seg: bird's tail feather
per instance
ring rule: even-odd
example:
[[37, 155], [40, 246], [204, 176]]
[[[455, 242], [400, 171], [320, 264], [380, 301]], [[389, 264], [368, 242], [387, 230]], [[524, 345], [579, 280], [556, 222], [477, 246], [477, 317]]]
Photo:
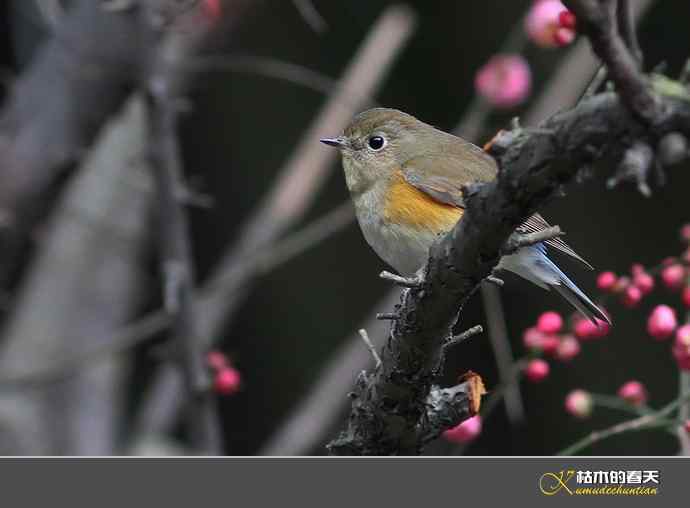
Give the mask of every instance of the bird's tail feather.
[[553, 263], [544, 253], [545, 260], [556, 273], [558, 277], [557, 283], [547, 283], [549, 289], [553, 288], [557, 292], [577, 310], [596, 324], [598, 319], [611, 325], [610, 319], [578, 286]]

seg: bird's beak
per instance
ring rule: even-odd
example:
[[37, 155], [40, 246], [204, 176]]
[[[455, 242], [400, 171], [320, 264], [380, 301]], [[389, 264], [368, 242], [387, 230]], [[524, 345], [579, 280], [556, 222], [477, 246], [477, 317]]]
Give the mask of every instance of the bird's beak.
[[321, 138], [320, 141], [325, 144], [331, 146], [338, 148], [342, 148], [342, 147], [346, 146], [346, 139], [343, 137], [337, 137], [335, 138]]

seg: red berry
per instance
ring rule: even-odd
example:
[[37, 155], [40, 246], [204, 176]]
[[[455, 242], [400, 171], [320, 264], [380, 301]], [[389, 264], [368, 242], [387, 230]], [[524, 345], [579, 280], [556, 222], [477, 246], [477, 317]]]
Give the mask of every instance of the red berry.
[[558, 333], [561, 329], [563, 325], [563, 320], [561, 316], [556, 312], [552, 311], [548, 311], [541, 314], [538, 319], [537, 324], [537, 329], [543, 333], [547, 334], [551, 334]]
[[685, 269], [682, 265], [675, 263], [664, 268], [661, 273], [661, 278], [664, 284], [670, 289], [676, 291], [682, 288], [686, 278], [686, 273]]
[[219, 393], [225, 395], [235, 394], [239, 389], [241, 385], [241, 377], [239, 371], [232, 367], [224, 367], [217, 372], [214, 381], [215, 390]]
[[587, 391], [580, 389], [572, 390], [566, 397], [565, 402], [565, 408], [568, 413], [578, 418], [584, 419], [591, 415], [593, 407], [593, 401], [591, 395]]
[[675, 310], [666, 305], [659, 305], [654, 308], [647, 321], [647, 332], [654, 338], [660, 340], [666, 339], [672, 335], [677, 326], [677, 320]]
[[636, 286], [629, 286], [625, 291], [622, 299], [622, 303], [629, 308], [633, 308], [637, 306], [641, 300], [643, 295], [642, 291]]
[[575, 29], [576, 23], [576, 18], [575, 14], [568, 10], [564, 10], [559, 13], [558, 20], [559, 25], [564, 28]]
[[535, 359], [530, 361], [524, 369], [524, 373], [527, 379], [532, 382], [540, 382], [544, 380], [548, 375], [550, 371], [549, 364], [545, 361], [541, 359]]
[[690, 371], [690, 325], [686, 324], [677, 329], [672, 349], [672, 353], [680, 370]]
[[220, 370], [228, 365], [228, 361], [226, 356], [221, 352], [215, 350], [207, 352], [207, 362], [210, 367], [215, 370]]
[[646, 388], [639, 381], [631, 380], [622, 385], [618, 391], [618, 396], [627, 402], [634, 405], [642, 405], [646, 402], [648, 397]]
[[617, 280], [616, 274], [610, 271], [606, 271], [599, 274], [597, 278], [597, 286], [600, 290], [605, 291], [609, 291], [613, 289], [616, 284]]
[[642, 295], [645, 295], [652, 291], [654, 287], [654, 279], [651, 275], [646, 272], [642, 271], [633, 276], [633, 284], [640, 290]]
[[557, 335], [544, 335], [542, 339], [541, 345], [541, 349], [545, 354], [550, 356], [555, 354], [561, 342]]
[[574, 331], [576, 336], [581, 339], [589, 339], [600, 338], [608, 335], [611, 326], [607, 323], [602, 321], [598, 321], [597, 324], [593, 323], [590, 319], [581, 317], [575, 322]]
[[443, 432], [444, 439], [456, 443], [466, 443], [472, 441], [480, 435], [482, 428], [482, 421], [480, 415], [475, 415], [456, 426]]
[[566, 362], [571, 360], [580, 353], [581, 349], [580, 343], [574, 336], [570, 335], [565, 335], [561, 340], [555, 353], [555, 356], [558, 360]]

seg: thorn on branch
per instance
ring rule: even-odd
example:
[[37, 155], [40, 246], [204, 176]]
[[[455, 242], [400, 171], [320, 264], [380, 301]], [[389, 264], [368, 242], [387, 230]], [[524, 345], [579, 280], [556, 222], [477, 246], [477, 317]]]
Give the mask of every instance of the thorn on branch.
[[461, 333], [450, 338], [444, 343], [442, 347], [444, 355], [447, 350], [456, 345], [467, 340], [472, 337], [479, 334], [483, 333], [484, 329], [481, 325], [476, 325], [466, 330]]
[[615, 175], [607, 180], [607, 187], [610, 189], [614, 188], [622, 182], [631, 182], [636, 184], [639, 191], [644, 197], [651, 197], [651, 190], [648, 184], [649, 173], [653, 166], [654, 158], [654, 153], [651, 147], [646, 143], [641, 141], [637, 141], [629, 148], [625, 152], [622, 160]]
[[384, 270], [379, 274], [379, 278], [390, 281], [400, 286], [410, 288], [416, 288], [421, 286], [422, 282], [421, 277], [417, 276], [413, 277], [406, 277], [400, 276]]
[[386, 313], [377, 313], [376, 318], [376, 319], [381, 320], [386, 320], [395, 321], [399, 319], [399, 315], [397, 313], [393, 312], [388, 312]]
[[382, 361], [375, 347], [371, 341], [365, 329], [359, 329], [359, 333], [361, 337], [375, 361], [375, 365], [377, 369], [382, 365]]
[[517, 232], [511, 235], [502, 250], [503, 255], [513, 254], [519, 249], [525, 247], [534, 245], [565, 235], [559, 226], [553, 226], [539, 231], [528, 233], [523, 233]]

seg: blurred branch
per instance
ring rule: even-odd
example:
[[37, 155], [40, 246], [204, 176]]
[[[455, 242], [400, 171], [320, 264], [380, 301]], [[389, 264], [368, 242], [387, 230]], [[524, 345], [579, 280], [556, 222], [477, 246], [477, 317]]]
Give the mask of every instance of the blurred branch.
[[323, 34], [328, 28], [328, 26], [323, 18], [317, 10], [311, 0], [293, 0], [293, 3], [305, 22], [318, 34]]
[[[442, 344], [458, 321], [458, 312], [496, 265], [513, 230], [561, 187], [571, 180], [582, 166], [605, 156], [621, 156], [621, 140], [655, 139], [677, 130], [687, 136], [690, 132], [690, 95], [682, 86], [657, 80], [654, 92], [634, 65], [629, 65], [631, 56], [612, 23], [616, 15], [608, 2], [601, 3], [601, 12], [595, 12], [596, 2], [569, 2], [584, 25], [593, 45], [609, 70], [620, 94], [606, 93], [592, 97], [571, 110], [554, 116], [542, 124], [538, 130], [522, 130], [518, 126], [495, 137], [490, 149], [501, 169], [493, 183], [469, 185], [465, 191], [467, 203], [465, 214], [449, 234], [432, 246], [421, 287], [404, 290], [401, 304], [382, 355], [383, 365], [357, 387], [347, 429], [329, 446], [332, 453], [375, 454], [379, 455], [419, 453], [422, 447], [416, 430], [425, 411], [425, 401], [433, 380], [443, 363]], [[648, 121], [655, 122], [651, 129]]]
[[687, 371], [679, 369], [679, 387], [678, 398], [687, 402], [680, 404], [678, 416], [681, 423], [676, 430], [680, 446], [680, 455], [686, 456], [690, 456], [690, 434], [685, 427], [685, 422], [690, 421], [690, 373]]
[[150, 134], [149, 141], [148, 161], [154, 173], [158, 197], [158, 223], [161, 234], [161, 264], [164, 281], [164, 301], [166, 312], [172, 316], [172, 341], [186, 385], [189, 427], [194, 445], [201, 453], [222, 455], [221, 433], [209, 376], [205, 363], [205, 351], [199, 339], [193, 305], [192, 294], [194, 287], [193, 266], [188, 222], [183, 206], [178, 199], [176, 191], [181, 185], [182, 172], [173, 99], [165, 94], [171, 87], [166, 81], [166, 75], [152, 78], [151, 94], [148, 101]]
[[103, 345], [103, 339], [131, 318], [142, 298], [142, 280], [146, 280], [141, 257], [149, 241], [149, 213], [153, 194], [136, 181], [147, 176], [133, 161], [142, 160], [144, 152], [145, 122], [141, 100], [133, 97], [122, 114], [106, 127], [67, 186], [45, 231], [40, 250], [32, 262], [4, 328], [0, 352], [0, 410], [0, 451], [8, 455], [22, 454], [107, 455], [115, 453], [119, 446], [121, 425], [125, 412], [123, 395], [126, 389], [126, 366], [122, 357], [106, 357], [97, 362], [85, 362], [75, 365], [70, 379], [55, 379], [37, 386], [4, 382], [31, 372], [53, 369], [56, 359]]
[[[223, 257], [209, 279], [209, 287], [217, 287], [214, 291], [203, 289], [198, 309], [201, 336], [211, 339], [219, 336], [223, 326], [247, 295], [251, 273], [244, 271], [245, 259], [267, 248], [282, 234], [299, 220], [316, 197], [318, 190], [326, 180], [335, 154], [319, 145], [318, 140], [324, 133], [341, 131], [354, 114], [367, 103], [347, 104], [347, 98], [369, 98], [385, 77], [395, 57], [400, 51], [411, 34], [414, 26], [414, 16], [406, 6], [392, 6], [385, 11], [373, 27], [325, 105], [305, 133], [293, 154], [279, 173], [273, 186], [242, 228], [237, 241]], [[164, 368], [160, 375], [161, 379], [154, 383], [155, 389], [145, 399], [142, 415], [156, 415], [160, 420], [141, 424], [147, 428], [167, 428], [174, 419], [178, 408], [172, 397], [165, 392], [178, 390], [179, 381], [173, 372]], [[167, 408], [151, 409], [159, 401], [174, 402]]]

